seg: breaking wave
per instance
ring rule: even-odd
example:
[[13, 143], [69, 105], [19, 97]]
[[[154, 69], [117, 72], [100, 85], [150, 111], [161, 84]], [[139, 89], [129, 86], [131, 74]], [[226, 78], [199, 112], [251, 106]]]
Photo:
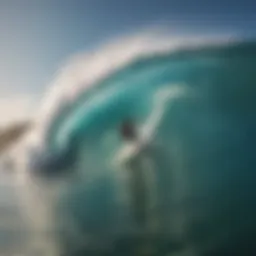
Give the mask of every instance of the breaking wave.
[[[38, 215], [46, 219], [38, 226], [43, 227], [47, 221], [49, 228], [62, 227], [62, 240], [67, 241], [79, 241], [78, 237], [100, 240], [115, 239], [117, 235], [129, 233], [134, 224], [130, 210], [117, 195], [121, 193], [119, 174], [112, 169], [123, 169], [116, 165], [118, 153], [127, 148], [119, 133], [120, 124], [126, 120], [132, 120], [139, 129], [139, 135], [145, 139], [146, 143], [158, 148], [149, 157], [149, 165], [140, 168], [153, 170], [156, 182], [152, 198], [157, 194], [156, 202], [161, 218], [160, 230], [171, 231], [177, 237], [181, 234], [192, 234], [211, 239], [217, 245], [220, 236], [232, 227], [234, 241], [239, 230], [233, 227], [237, 222], [221, 224], [222, 228], [217, 232], [210, 223], [215, 221], [219, 225], [221, 221], [215, 217], [224, 206], [228, 214], [236, 209], [235, 204], [226, 209], [231, 195], [244, 207], [247, 218], [253, 220], [255, 211], [250, 209], [255, 193], [248, 194], [245, 190], [243, 195], [236, 190], [239, 174], [242, 170], [248, 174], [249, 179], [240, 180], [240, 188], [252, 185], [249, 180], [255, 180], [252, 170], [256, 166], [251, 144], [255, 139], [255, 80], [256, 46], [254, 42], [240, 41], [218, 38], [170, 38], [166, 36], [140, 35], [131, 39], [120, 40], [88, 54], [81, 54], [75, 57], [60, 72], [47, 94], [41, 111], [38, 115], [36, 128], [34, 134], [35, 142], [28, 140], [31, 147], [26, 168], [26, 183], [37, 171], [49, 177], [70, 173], [75, 174], [62, 179], [61, 190], [56, 191], [56, 181], [34, 188], [40, 195], [45, 193], [44, 204], [37, 208]], [[37, 193], [31, 193], [31, 187], [27, 190], [26, 197], [31, 199], [30, 205], [38, 204]], [[215, 201], [220, 185], [220, 176], [223, 180], [222, 195], [217, 206]], [[211, 226], [208, 231], [198, 228], [202, 222]], [[64, 211], [73, 224], [65, 219], [58, 219]], [[198, 246], [209, 243], [194, 241], [192, 236], [191, 241]], [[194, 224], [193, 219], [201, 215], [201, 222]], [[128, 158], [135, 154], [130, 151]], [[49, 217], [54, 210], [56, 215]], [[139, 165], [143, 161], [139, 156]]]

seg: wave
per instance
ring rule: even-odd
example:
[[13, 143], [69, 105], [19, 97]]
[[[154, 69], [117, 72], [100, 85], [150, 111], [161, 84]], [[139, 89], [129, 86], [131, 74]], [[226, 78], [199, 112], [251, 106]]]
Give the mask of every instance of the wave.
[[[228, 204], [231, 194], [248, 210], [251, 197], [247, 193], [239, 198], [235, 185], [240, 171], [246, 172], [253, 180], [252, 170], [255, 166], [248, 135], [254, 140], [254, 129], [256, 125], [254, 115], [256, 90], [255, 85], [254, 65], [256, 57], [256, 42], [241, 41], [219, 38], [173, 38], [148, 35], [140, 35], [131, 39], [120, 40], [88, 54], [81, 54], [74, 58], [58, 75], [44, 101], [42, 109], [37, 118], [38, 125], [35, 132], [38, 141], [31, 157], [33, 164], [28, 169], [36, 169], [45, 173], [48, 178], [54, 175], [72, 173], [65, 181], [60, 192], [44, 191], [56, 183], [42, 185], [40, 192], [49, 193], [44, 207], [53, 208], [59, 213], [64, 212], [73, 218], [76, 223], [76, 236], [68, 234], [75, 241], [78, 235], [89, 235], [102, 237], [111, 233], [129, 232], [133, 224], [130, 210], [120, 198], [124, 194], [118, 181], [122, 180], [119, 173], [112, 170], [120, 169], [116, 156], [124, 149], [125, 161], [135, 157], [144, 171], [149, 169], [156, 173], [158, 186], [151, 190], [151, 200], [159, 192], [160, 204], [166, 205], [162, 215], [165, 228], [177, 234], [190, 231], [207, 237], [210, 233], [186, 223], [199, 214], [206, 223], [211, 226], [210, 215]], [[127, 120], [132, 120], [138, 128], [138, 134], [145, 139], [140, 147], [144, 142], [157, 150], [148, 157], [141, 156], [139, 151], [127, 146], [120, 135], [120, 125]], [[215, 197], [218, 193], [220, 175], [229, 189], [223, 188], [224, 193], [216, 207]], [[230, 223], [226, 223], [221, 230], [230, 230]], [[180, 211], [184, 215], [185, 221], [179, 218]], [[83, 204], [75, 205], [78, 200], [83, 200]], [[244, 201], [245, 197], [249, 198], [248, 205]], [[248, 178], [240, 187], [248, 183]], [[214, 204], [214, 211], [209, 211]], [[56, 220], [56, 224], [64, 220]], [[243, 154], [239, 148], [244, 148]], [[229, 206], [235, 211], [235, 206]], [[63, 228], [67, 231], [70, 226]], [[174, 225], [173, 220], [179, 224]]]
[[62, 105], [75, 101], [76, 96], [82, 92], [80, 91], [88, 91], [102, 81], [116, 73], [124, 69], [134, 62], [138, 62], [146, 57], [157, 55], [163, 55], [183, 49], [194, 49], [203, 47], [201, 46], [220, 45], [229, 43], [236, 39], [230, 39], [230, 37], [207, 37], [199, 36], [186, 38], [185, 36], [180, 38], [175, 38], [168, 36], [159, 35], [150, 33], [145, 35], [144, 34], [120, 39], [111, 42], [96, 49], [92, 52], [79, 54], [73, 57], [59, 72], [56, 79], [49, 86], [50, 89], [43, 100], [42, 113], [38, 119], [43, 120], [41, 123], [48, 123], [52, 120], [52, 116], [62, 108]]
[[[43, 105], [43, 114], [39, 115], [40, 123], [40, 127], [43, 131], [42, 139], [48, 143], [60, 129], [65, 130], [65, 124], [70, 123], [69, 118], [73, 116], [76, 111], [81, 111], [85, 113], [84, 108], [90, 109], [90, 104], [98, 104], [103, 101], [110, 94], [115, 94], [115, 92], [127, 91], [127, 87], [133, 87], [135, 83], [139, 83], [143, 84], [143, 79], [156, 79], [178, 62], [191, 60], [195, 57], [207, 61], [206, 65], [216, 65], [216, 61], [223, 56], [235, 54], [241, 47], [237, 45], [236, 41], [232, 42], [229, 40], [220, 39], [216, 40], [204, 38], [191, 38], [186, 42], [180, 39], [172, 40], [168, 38], [158, 40], [154, 37], [149, 36], [125, 41], [118, 44], [113, 44], [89, 55], [79, 56], [66, 67], [54, 83]], [[249, 42], [242, 46], [242, 48], [248, 47], [249, 52], [253, 46]], [[97, 95], [96, 103], [93, 102], [93, 96]], [[135, 85], [138, 87], [143, 87], [143, 85]], [[150, 74], [151, 70], [155, 74]], [[116, 98], [120, 97], [119, 93]]]
[[[155, 66], [161, 62], [161, 58], [167, 60], [170, 54], [181, 49], [189, 50], [190, 49], [200, 49], [201, 47], [223, 45], [231, 43], [236, 40], [229, 37], [216, 37], [218, 36], [206, 37], [201, 36], [174, 38], [172, 37], [149, 33], [121, 39], [113, 41], [99, 49], [92, 52], [80, 54], [72, 58], [59, 72], [56, 79], [51, 84], [43, 102], [40, 113], [37, 115], [38, 129], [43, 134], [47, 132], [52, 123], [57, 123], [57, 120], [61, 119], [61, 114], [77, 100], [77, 95], [89, 93], [103, 83], [118, 76], [125, 75], [125, 69], [130, 70], [134, 65], [134, 70], [145, 61], [149, 58], [149, 66], [153, 64], [152, 60], [156, 58]], [[54, 122], [51, 121], [56, 118]]]

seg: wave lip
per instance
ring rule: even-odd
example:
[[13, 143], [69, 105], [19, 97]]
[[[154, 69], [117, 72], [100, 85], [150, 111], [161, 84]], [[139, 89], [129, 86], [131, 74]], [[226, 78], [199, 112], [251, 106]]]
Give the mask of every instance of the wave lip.
[[56, 79], [51, 83], [50, 88], [43, 102], [41, 110], [38, 119], [39, 125], [44, 134], [48, 129], [54, 119], [66, 108], [71, 104], [76, 101], [77, 96], [82, 93], [89, 91], [95, 87], [101, 82], [122, 70], [129, 67], [133, 63], [148, 57], [168, 54], [183, 49], [199, 49], [206, 46], [213, 46], [230, 44], [232, 42], [230, 37], [204, 37], [202, 36], [174, 38], [170, 36], [165, 36], [152, 33], [137, 35], [133, 37], [129, 37], [113, 41], [99, 49], [97, 49], [93, 52], [79, 54], [73, 57], [59, 72]]

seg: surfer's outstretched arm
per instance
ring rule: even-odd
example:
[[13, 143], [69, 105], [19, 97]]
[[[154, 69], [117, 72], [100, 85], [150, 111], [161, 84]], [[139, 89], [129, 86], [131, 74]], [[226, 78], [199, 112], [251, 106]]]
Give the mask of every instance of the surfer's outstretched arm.
[[157, 130], [165, 113], [166, 108], [166, 104], [176, 98], [184, 94], [185, 91], [183, 86], [175, 86], [171, 85], [173, 86], [168, 86], [156, 92], [154, 96], [153, 109], [150, 115], [143, 126], [142, 126], [139, 137], [140, 136], [142, 141], [147, 144], [154, 138], [155, 133]]

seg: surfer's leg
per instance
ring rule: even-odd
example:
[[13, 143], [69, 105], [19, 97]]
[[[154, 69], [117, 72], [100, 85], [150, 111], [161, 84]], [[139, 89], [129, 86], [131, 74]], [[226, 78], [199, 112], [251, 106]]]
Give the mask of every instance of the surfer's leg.
[[147, 219], [147, 214], [146, 212], [147, 204], [146, 189], [145, 182], [141, 168], [135, 168], [138, 167], [134, 165], [128, 170], [129, 172], [129, 185], [131, 196], [131, 206], [134, 218], [136, 223], [140, 228], [140, 229], [144, 229], [146, 227]]
[[158, 224], [156, 212], [156, 198], [155, 172], [154, 167], [152, 163], [150, 158], [141, 155], [140, 157], [131, 163], [128, 170], [129, 174], [129, 188], [131, 195], [131, 204], [134, 217], [137, 225], [143, 230], [151, 233], [156, 231]]

